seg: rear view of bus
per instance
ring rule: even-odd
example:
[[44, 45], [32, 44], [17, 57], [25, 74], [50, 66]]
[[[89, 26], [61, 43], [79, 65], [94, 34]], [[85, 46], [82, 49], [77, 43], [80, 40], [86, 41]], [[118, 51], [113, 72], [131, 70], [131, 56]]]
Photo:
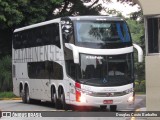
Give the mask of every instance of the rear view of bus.
[[134, 101], [134, 70], [133, 47], [132, 42], [130, 34], [128, 27], [126, 23], [123, 19], [119, 18], [107, 17], [72, 17], [68, 18], [62, 18], [62, 30], [64, 46], [64, 54], [66, 69], [66, 73], [69, 80], [69, 91], [70, 97], [69, 104], [73, 104], [79, 106], [92, 106], [104, 108], [109, 108], [112, 110], [116, 110], [117, 106], [121, 108], [133, 103]]

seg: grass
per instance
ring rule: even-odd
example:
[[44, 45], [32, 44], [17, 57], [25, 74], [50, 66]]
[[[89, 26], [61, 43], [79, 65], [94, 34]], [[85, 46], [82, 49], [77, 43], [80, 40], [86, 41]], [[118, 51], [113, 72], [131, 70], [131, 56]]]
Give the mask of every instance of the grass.
[[145, 95], [147, 93], [145, 92], [135, 92], [135, 94], [140, 95]]
[[14, 95], [13, 92], [0, 92], [0, 99], [7, 98], [13, 98], [18, 97]]

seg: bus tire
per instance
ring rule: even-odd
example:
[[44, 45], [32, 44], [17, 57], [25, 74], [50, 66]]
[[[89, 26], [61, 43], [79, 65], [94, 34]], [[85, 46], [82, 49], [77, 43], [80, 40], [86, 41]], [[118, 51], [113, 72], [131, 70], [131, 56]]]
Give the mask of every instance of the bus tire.
[[22, 92], [22, 97], [21, 95], [22, 99], [22, 102], [25, 103], [26, 103], [25, 94], [26, 93]]
[[61, 108], [61, 104], [59, 99], [57, 97], [56, 91], [54, 87], [52, 87], [51, 90], [51, 101], [53, 105], [54, 105], [56, 109], [60, 109]]
[[25, 88], [25, 103], [29, 103], [27, 104], [31, 103], [35, 103], [34, 99], [30, 99], [29, 94], [29, 89], [27, 85]]
[[55, 108], [57, 109], [61, 109], [62, 107], [61, 102], [58, 98], [55, 104]]
[[69, 107], [66, 103], [65, 100], [65, 96], [64, 92], [63, 92], [60, 97], [62, 106], [62, 109], [67, 110], [69, 109]]
[[51, 97], [52, 105], [53, 103], [56, 109], [60, 109], [60, 103], [58, 99], [57, 100], [57, 96], [56, 92], [53, 92], [51, 95]]

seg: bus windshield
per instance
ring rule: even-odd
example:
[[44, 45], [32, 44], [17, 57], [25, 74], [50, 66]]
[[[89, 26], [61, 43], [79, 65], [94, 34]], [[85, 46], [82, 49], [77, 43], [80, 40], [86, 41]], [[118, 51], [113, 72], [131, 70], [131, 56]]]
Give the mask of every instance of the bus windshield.
[[84, 54], [80, 54], [80, 63], [77, 68], [78, 78], [77, 78], [79, 82], [86, 84], [92, 85], [107, 86], [118, 86], [128, 84], [132, 82], [133, 82], [133, 67], [132, 54], [130, 53], [131, 54], [127, 54], [112, 56], [99, 56]]
[[110, 21], [112, 22], [106, 21], [79, 21], [75, 22], [76, 44], [80, 46], [84, 46], [88, 44], [93, 44], [100, 47], [97, 48], [104, 48], [106, 44], [122, 44], [131, 43], [131, 39], [129, 31], [127, 25], [124, 21]]

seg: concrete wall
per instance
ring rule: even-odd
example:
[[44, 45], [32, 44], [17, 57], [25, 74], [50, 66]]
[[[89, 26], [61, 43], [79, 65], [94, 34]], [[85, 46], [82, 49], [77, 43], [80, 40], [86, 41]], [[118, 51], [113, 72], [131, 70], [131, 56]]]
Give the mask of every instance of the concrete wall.
[[150, 56], [146, 56], [145, 61], [146, 59], [146, 99], [147, 97], [146, 101], [147, 109], [149, 111], [160, 111], [160, 54], [158, 55]]
[[143, 15], [155, 15], [160, 14], [160, 0], [133, 0], [133, 2], [138, 3], [141, 7], [143, 11]]

